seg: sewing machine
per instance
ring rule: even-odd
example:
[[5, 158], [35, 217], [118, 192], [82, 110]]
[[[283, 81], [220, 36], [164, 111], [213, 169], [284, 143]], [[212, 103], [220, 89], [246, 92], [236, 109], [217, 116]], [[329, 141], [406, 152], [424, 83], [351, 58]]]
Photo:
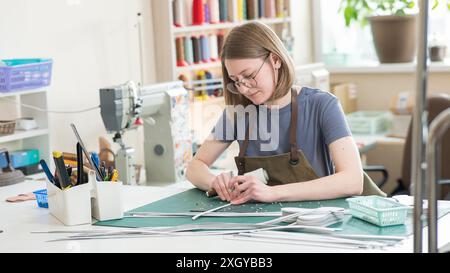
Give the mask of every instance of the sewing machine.
[[188, 94], [181, 81], [178, 81], [139, 87], [132, 82], [112, 87], [100, 89], [100, 100], [101, 116], [107, 131], [115, 134], [113, 140], [121, 146], [115, 157], [116, 168], [119, 173], [119, 180], [125, 184], [136, 185], [135, 173], [134, 148], [127, 147], [123, 141], [122, 136], [126, 131], [134, 129], [139, 125], [144, 125], [144, 150], [146, 177], [147, 183], [158, 182], [177, 182], [183, 180], [186, 165], [192, 155], [192, 144], [189, 127], [189, 117]]

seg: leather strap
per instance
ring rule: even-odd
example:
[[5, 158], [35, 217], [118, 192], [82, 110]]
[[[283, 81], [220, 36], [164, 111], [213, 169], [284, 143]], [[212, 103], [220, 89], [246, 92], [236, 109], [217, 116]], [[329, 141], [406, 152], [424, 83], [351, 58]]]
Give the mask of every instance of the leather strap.
[[299, 160], [298, 150], [297, 139], [297, 128], [298, 112], [297, 93], [292, 87], [291, 92], [291, 111], [290, 132], [291, 160], [290, 164], [297, 164]]
[[[247, 149], [249, 142], [249, 123], [250, 123], [249, 119], [249, 115], [250, 114], [246, 113], [245, 114], [244, 122], [246, 122], [247, 119], [248, 121], [248, 123], [246, 125], [246, 130], [245, 137], [242, 148], [240, 149], [239, 153], [239, 157], [244, 157], [247, 150]], [[237, 120], [236, 121], [237, 123]]]

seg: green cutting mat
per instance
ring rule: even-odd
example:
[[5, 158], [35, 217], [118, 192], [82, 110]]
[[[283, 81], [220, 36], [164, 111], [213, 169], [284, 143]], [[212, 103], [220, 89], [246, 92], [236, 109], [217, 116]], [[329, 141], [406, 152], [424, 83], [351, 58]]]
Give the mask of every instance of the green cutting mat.
[[[132, 210], [129, 212], [173, 212], [204, 211], [227, 203], [217, 198], [208, 198], [203, 191], [196, 189], [191, 189], [186, 191]], [[93, 225], [101, 226], [124, 227], [134, 228], [147, 227], [175, 226], [185, 224], [214, 222], [245, 223], [257, 223], [267, 221], [277, 217], [211, 217], [203, 216], [194, 221], [189, 217], [126, 218], [118, 220], [102, 221], [97, 222]], [[346, 216], [343, 222], [330, 226], [334, 228], [342, 228], [342, 233], [349, 234], [380, 235], [399, 235], [397, 236], [409, 235], [413, 233], [413, 219], [411, 210], [404, 225], [400, 225], [385, 227], [380, 227], [356, 218], [350, 216]], [[231, 206], [218, 211], [225, 212], [270, 212], [279, 211], [283, 207], [317, 208], [325, 206], [330, 207], [340, 207], [348, 209], [348, 204], [344, 198], [338, 199], [319, 201], [286, 202], [268, 203], [249, 203], [236, 206]], [[439, 210], [439, 218], [448, 213], [450, 209]]]

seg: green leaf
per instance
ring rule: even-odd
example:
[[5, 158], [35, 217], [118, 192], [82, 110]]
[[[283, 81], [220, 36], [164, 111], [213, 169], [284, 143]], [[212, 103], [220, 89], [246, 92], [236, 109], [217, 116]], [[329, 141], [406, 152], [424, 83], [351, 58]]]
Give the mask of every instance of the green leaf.
[[383, 11], [387, 10], [385, 9], [387, 8], [383, 5], [385, 4], [380, 3], [377, 5], [377, 9], [379, 9]]
[[354, 15], [353, 16], [354, 12], [355, 12], [353, 7], [347, 6], [344, 11], [344, 13], [345, 23], [347, 27], [349, 26], [352, 19]]
[[404, 10], [400, 9], [398, 10], [394, 13], [394, 14], [398, 16], [404, 16], [405, 14]]
[[439, 5], [439, 1], [437, 0], [435, 0], [433, 5], [432, 10], [433, 10]]
[[368, 21], [367, 17], [364, 17], [361, 21], [361, 25], [362, 27], [366, 27], [368, 25]]

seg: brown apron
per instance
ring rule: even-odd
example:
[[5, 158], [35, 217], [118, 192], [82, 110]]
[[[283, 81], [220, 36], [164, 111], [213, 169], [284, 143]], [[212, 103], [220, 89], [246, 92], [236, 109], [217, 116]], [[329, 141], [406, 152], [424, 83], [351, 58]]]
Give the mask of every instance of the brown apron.
[[[320, 178], [314, 170], [301, 149], [298, 148], [297, 141], [297, 92], [291, 88], [291, 109], [290, 132], [290, 152], [278, 155], [268, 156], [245, 156], [249, 141], [249, 126], [247, 125], [244, 142], [240, 148], [239, 155], [235, 159], [239, 175], [262, 168], [268, 173], [268, 185], [271, 186], [299, 182], [304, 182]], [[363, 195], [373, 195], [386, 196], [370, 178], [364, 171]]]

